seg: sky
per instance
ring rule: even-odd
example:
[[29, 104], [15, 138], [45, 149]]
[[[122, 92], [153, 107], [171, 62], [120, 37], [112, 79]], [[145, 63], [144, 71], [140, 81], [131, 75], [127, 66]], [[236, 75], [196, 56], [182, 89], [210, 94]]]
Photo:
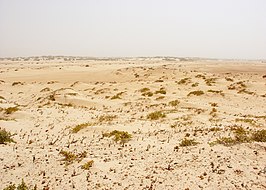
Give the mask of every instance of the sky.
[[266, 0], [0, 0], [0, 57], [38, 56], [47, 55], [110, 57], [164, 56], [191, 57], [247, 59], [266, 59]]

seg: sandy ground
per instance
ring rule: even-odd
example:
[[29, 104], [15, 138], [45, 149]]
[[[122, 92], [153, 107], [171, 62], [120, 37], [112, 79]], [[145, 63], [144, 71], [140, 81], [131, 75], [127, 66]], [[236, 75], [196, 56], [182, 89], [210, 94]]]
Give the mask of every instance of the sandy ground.
[[[26, 59], [0, 59], [0, 127], [11, 132], [16, 143], [0, 144], [0, 190], [12, 183], [19, 184], [22, 179], [32, 188], [36, 183], [38, 189], [160, 189], [253, 189], [266, 189], [266, 142], [245, 142], [227, 146], [213, 142], [222, 137], [235, 137], [231, 126], [241, 126], [248, 131], [258, 131], [266, 128], [266, 64], [261, 61], [235, 61], [191, 59], [139, 58], [117, 59], [66, 59], [60, 57], [47, 59], [42, 57]], [[104, 137], [103, 134], [115, 130], [126, 131], [133, 136], [127, 143], [115, 142], [112, 137]], [[85, 157], [70, 164], [66, 164], [62, 155], [62, 150], [78, 154], [86, 151]], [[148, 118], [148, 114], [159, 110], [165, 117], [154, 120]], [[180, 143], [186, 138], [195, 140], [198, 144], [183, 147]], [[90, 124], [76, 133], [71, 132], [75, 126], [88, 122]], [[86, 170], [81, 166], [93, 159], [93, 166]], [[4, 111], [10, 107], [18, 107], [18, 111], [8, 114]], [[189, 94], [194, 91], [204, 91], [200, 96]], [[177, 106], [169, 103], [176, 100]]]

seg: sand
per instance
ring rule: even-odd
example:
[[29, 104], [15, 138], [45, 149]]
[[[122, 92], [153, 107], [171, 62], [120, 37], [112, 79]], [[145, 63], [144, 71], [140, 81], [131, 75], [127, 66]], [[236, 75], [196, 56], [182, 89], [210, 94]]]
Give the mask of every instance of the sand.
[[[23, 179], [30, 188], [37, 184], [38, 189], [177, 189], [266, 189], [266, 142], [240, 142], [230, 145], [215, 143], [221, 137], [234, 137], [234, 127], [241, 127], [250, 133], [266, 129], [266, 62], [260, 61], [223, 60], [165, 58], [161, 57], [149, 58], [125, 58], [107, 59], [64, 57], [32, 57], [34, 58], [0, 59], [0, 127], [11, 132], [16, 143], [0, 144], [0, 190], [11, 184], [19, 184]], [[125, 143], [115, 142], [113, 137], [107, 137], [103, 135], [114, 130], [125, 131], [133, 136]], [[86, 156], [67, 165], [63, 159], [62, 150], [78, 154], [86, 151]], [[152, 121], [147, 115], [157, 110], [166, 116]], [[198, 142], [190, 147], [180, 144], [185, 138]], [[76, 126], [85, 123], [89, 124], [74, 134], [72, 130]], [[4, 111], [10, 107], [18, 107], [18, 111], [8, 114]], [[92, 166], [87, 171], [81, 166], [92, 160]]]

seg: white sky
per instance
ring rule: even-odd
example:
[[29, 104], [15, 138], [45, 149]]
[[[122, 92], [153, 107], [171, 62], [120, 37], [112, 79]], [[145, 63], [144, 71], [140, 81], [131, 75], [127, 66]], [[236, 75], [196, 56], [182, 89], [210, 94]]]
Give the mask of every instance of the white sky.
[[266, 59], [266, 0], [0, 0], [0, 57], [52, 55], [95, 56], [178, 56], [221, 58]]

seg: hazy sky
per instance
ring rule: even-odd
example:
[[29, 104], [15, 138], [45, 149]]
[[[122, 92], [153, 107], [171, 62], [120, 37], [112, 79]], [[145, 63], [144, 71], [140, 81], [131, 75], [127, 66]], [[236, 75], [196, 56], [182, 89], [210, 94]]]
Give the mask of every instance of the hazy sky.
[[266, 59], [266, 0], [0, 0], [0, 57], [23, 56], [52, 55], [107, 56], [180, 56], [197, 57], [230, 58]]

